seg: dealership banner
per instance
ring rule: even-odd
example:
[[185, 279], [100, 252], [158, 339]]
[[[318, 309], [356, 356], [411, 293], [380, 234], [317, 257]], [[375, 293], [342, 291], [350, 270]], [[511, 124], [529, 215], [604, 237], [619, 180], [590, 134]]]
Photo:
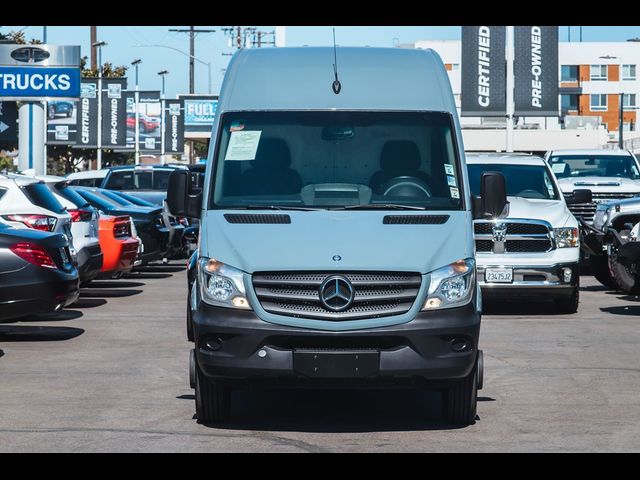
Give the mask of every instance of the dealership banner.
[[17, 145], [18, 143], [18, 112], [16, 103], [9, 101], [0, 101], [0, 142], [5, 142]]
[[127, 85], [125, 77], [116, 79], [102, 79], [102, 147], [119, 149], [127, 146], [126, 137], [126, 104], [124, 94]]
[[182, 100], [165, 100], [164, 117], [165, 132], [164, 133], [164, 153], [171, 154], [184, 154], [184, 105]]
[[462, 26], [461, 84], [461, 116], [506, 116], [506, 69], [505, 52], [506, 44], [506, 26]]
[[198, 132], [205, 132], [210, 133], [214, 122], [218, 101], [218, 96], [210, 95], [182, 95], [178, 96], [184, 101], [184, 124], [185, 132], [193, 133]]
[[[161, 154], [161, 100], [159, 91], [139, 91], [138, 114], [139, 136], [139, 149], [141, 153], [148, 154]], [[136, 123], [135, 100], [135, 92], [128, 92], [125, 96], [126, 124], [126, 145], [128, 149], [135, 149], [135, 127]]]
[[[76, 118], [75, 147], [82, 148], [97, 148], [98, 103], [98, 82], [96, 78], [82, 78], [81, 85], [80, 98], [76, 105]], [[60, 141], [59, 143], [72, 143]]]
[[558, 26], [514, 26], [514, 66], [515, 84], [514, 91], [515, 115], [526, 116], [559, 116], [558, 97]]

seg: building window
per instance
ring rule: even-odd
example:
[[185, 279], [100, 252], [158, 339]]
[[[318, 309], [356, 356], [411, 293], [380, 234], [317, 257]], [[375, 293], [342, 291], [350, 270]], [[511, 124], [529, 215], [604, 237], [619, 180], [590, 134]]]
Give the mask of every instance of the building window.
[[590, 94], [590, 110], [595, 111], [607, 110], [607, 94]]
[[608, 79], [607, 72], [607, 65], [590, 65], [590, 80], [595, 81], [605, 81]]
[[636, 80], [636, 65], [622, 65], [622, 80]]
[[624, 108], [636, 108], [636, 94], [624, 94], [623, 97], [623, 104]]
[[561, 94], [561, 110], [563, 115], [570, 111], [578, 111], [578, 94]]
[[578, 65], [561, 65], [561, 82], [578, 82]]

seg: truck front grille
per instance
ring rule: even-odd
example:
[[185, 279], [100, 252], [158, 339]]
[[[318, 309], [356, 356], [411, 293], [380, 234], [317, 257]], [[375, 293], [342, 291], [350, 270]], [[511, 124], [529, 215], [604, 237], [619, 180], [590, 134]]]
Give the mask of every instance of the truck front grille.
[[[568, 205], [570, 211], [576, 218], [581, 217], [586, 223], [592, 223], [595, 215], [597, 204], [603, 202], [636, 197], [640, 195], [640, 193], [624, 193], [612, 192], [608, 193], [604, 192], [605, 193], [592, 193], [592, 197], [594, 201], [589, 203], [571, 204]], [[568, 200], [572, 195], [568, 193], [564, 195]]]
[[[417, 273], [355, 272], [267, 272], [253, 274], [253, 286], [257, 297], [266, 312], [293, 317], [335, 321], [340, 321], [382, 317], [406, 313], [412, 306], [418, 294], [421, 283], [421, 275]], [[326, 279], [334, 276], [339, 276], [350, 281], [354, 291], [353, 303], [343, 311], [334, 311], [325, 307], [321, 300], [321, 288]]]
[[545, 222], [520, 219], [511, 219], [504, 221], [493, 222], [481, 221], [474, 222], [474, 228], [476, 252], [485, 253], [518, 253], [547, 252], [553, 248], [551, 229], [550, 225]]

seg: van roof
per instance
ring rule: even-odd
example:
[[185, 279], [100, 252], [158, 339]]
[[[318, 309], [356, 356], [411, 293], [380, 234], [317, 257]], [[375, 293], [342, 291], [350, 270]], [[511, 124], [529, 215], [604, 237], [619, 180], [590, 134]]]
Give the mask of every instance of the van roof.
[[219, 100], [218, 112], [256, 110], [375, 110], [436, 111], [455, 112], [455, 106], [449, 81], [442, 60], [433, 50], [357, 47], [337, 47], [338, 73], [342, 88], [339, 94], [334, 94], [332, 87], [334, 79], [334, 47], [283, 47], [285, 48], [242, 49], [235, 53], [227, 69]]

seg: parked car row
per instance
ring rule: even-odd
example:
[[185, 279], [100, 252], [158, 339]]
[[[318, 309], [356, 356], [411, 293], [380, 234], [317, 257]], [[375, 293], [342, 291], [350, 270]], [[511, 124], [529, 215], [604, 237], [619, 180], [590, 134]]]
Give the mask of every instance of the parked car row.
[[192, 240], [183, 237], [188, 224], [187, 220], [170, 216], [166, 210], [134, 195], [92, 187], [72, 186], [66, 178], [53, 176], [33, 176], [18, 174], [0, 174], [0, 292], [0, 321], [59, 310], [75, 302], [79, 295], [79, 288], [98, 278], [117, 278], [139, 266], [153, 261], [187, 257]]

